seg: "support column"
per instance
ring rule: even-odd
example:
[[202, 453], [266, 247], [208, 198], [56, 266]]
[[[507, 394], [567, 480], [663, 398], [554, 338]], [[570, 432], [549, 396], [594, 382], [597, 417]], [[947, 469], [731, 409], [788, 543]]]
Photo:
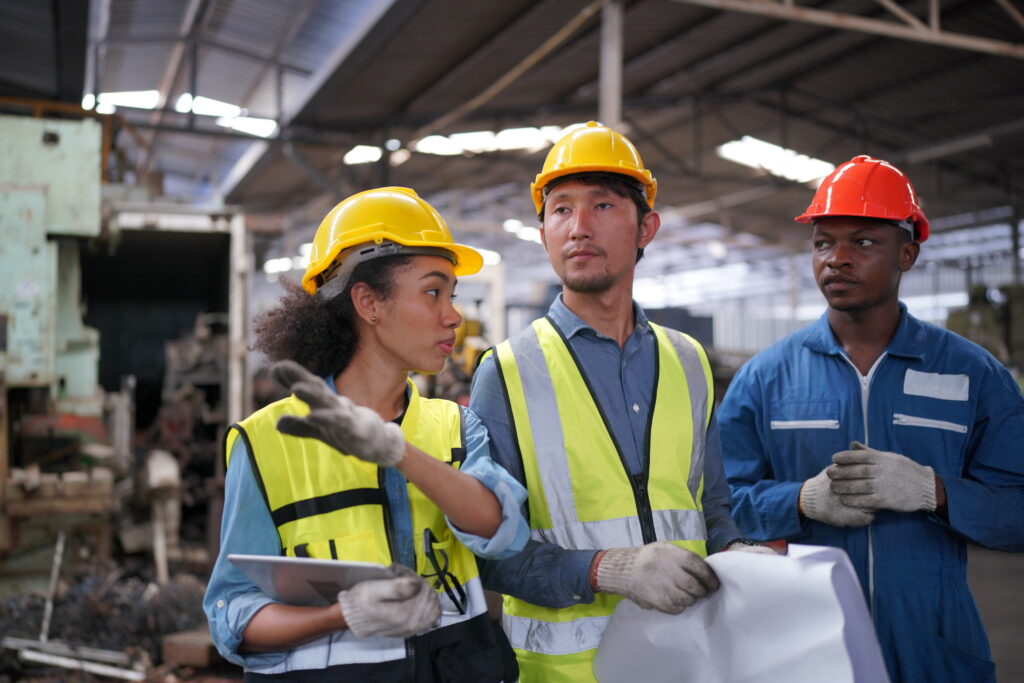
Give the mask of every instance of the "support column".
[[623, 14], [623, 0], [611, 0], [602, 9], [598, 118], [604, 125], [617, 130], [621, 129], [622, 113]]

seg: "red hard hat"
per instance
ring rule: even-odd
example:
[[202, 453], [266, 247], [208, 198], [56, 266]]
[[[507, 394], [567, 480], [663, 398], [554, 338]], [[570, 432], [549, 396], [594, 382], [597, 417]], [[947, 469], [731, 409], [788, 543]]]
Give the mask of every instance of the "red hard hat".
[[848, 216], [872, 218], [889, 221], [905, 221], [914, 227], [917, 241], [922, 242], [929, 237], [929, 223], [921, 208], [916, 193], [907, 176], [888, 162], [865, 155], [860, 155], [839, 166], [822, 181], [809, 207], [794, 220], [803, 223], [809, 223], [819, 218], [829, 216]]

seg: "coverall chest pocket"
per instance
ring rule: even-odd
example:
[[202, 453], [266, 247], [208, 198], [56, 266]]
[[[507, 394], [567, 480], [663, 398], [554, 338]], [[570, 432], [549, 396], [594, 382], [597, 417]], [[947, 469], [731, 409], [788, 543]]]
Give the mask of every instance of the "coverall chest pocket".
[[963, 452], [967, 442], [971, 425], [968, 402], [964, 401], [948, 401], [903, 395], [894, 402], [891, 430], [892, 440], [889, 449], [909, 456], [920, 463], [930, 465], [940, 474], [960, 474]]
[[787, 400], [783, 399], [772, 404], [768, 426], [769, 438], [774, 447], [769, 451], [784, 457], [787, 463], [776, 463], [776, 476], [788, 472], [795, 466], [794, 476], [811, 476], [828, 464], [833, 453], [843, 449], [847, 426], [841, 423], [838, 401], [831, 399], [803, 400]]

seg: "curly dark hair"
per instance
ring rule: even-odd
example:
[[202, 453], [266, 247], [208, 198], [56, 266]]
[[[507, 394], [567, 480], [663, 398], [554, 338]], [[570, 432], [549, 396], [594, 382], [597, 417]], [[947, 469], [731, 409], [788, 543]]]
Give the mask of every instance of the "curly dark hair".
[[340, 295], [325, 301], [319, 297], [309, 295], [298, 283], [288, 280], [281, 280], [285, 293], [275, 308], [258, 315], [254, 318], [255, 349], [264, 353], [271, 362], [288, 359], [295, 361], [318, 376], [337, 375], [348, 366], [358, 346], [359, 341], [354, 322], [355, 313], [350, 294], [352, 285], [362, 281], [384, 300], [392, 294], [395, 272], [411, 263], [411, 256], [387, 256], [361, 263], [355, 268], [345, 289]]

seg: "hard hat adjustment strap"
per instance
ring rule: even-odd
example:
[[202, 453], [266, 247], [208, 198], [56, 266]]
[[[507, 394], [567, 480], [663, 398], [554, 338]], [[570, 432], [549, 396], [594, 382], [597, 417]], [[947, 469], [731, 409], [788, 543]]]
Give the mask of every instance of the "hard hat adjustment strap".
[[390, 256], [432, 255], [445, 258], [455, 265], [456, 261], [455, 255], [450, 251], [441, 247], [403, 245], [389, 240], [385, 240], [378, 244], [370, 242], [345, 249], [339, 254], [340, 264], [333, 272], [328, 275], [329, 279], [318, 288], [316, 295], [323, 301], [331, 300], [343, 292], [354, 270], [360, 263], [379, 258]]

